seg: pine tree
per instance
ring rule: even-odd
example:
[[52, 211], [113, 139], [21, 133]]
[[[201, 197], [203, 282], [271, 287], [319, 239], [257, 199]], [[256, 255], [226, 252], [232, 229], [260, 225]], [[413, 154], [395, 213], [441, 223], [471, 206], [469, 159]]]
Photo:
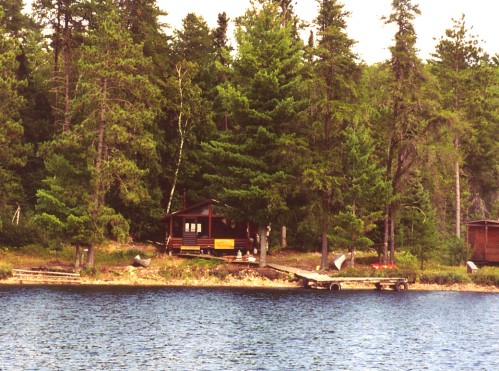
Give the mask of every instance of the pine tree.
[[321, 265], [324, 269], [327, 265], [328, 247], [327, 234], [332, 231], [332, 215], [341, 209], [341, 194], [339, 190], [341, 183], [342, 171], [341, 166], [342, 140], [341, 131], [353, 122], [356, 109], [356, 81], [359, 76], [359, 69], [356, 63], [356, 56], [351, 49], [355, 42], [348, 37], [346, 30], [346, 18], [350, 15], [343, 10], [343, 6], [337, 0], [319, 1], [319, 13], [315, 21], [318, 28], [317, 43], [315, 50], [316, 60], [314, 66], [314, 78], [312, 82], [313, 86], [311, 99], [312, 107], [310, 114], [313, 124], [308, 133], [310, 146], [315, 156], [303, 175], [304, 184], [314, 191], [314, 210], [319, 213], [322, 258]]
[[232, 116], [233, 127], [230, 131], [222, 132], [219, 140], [214, 140], [205, 145], [206, 154], [213, 160], [213, 170], [206, 177], [222, 202], [229, 206], [226, 210], [233, 219], [251, 220], [259, 225], [261, 264], [266, 265], [266, 253], [267, 225], [276, 221], [279, 215], [287, 210], [286, 200], [287, 186], [290, 178], [289, 163], [292, 156], [293, 134], [301, 103], [299, 97], [301, 79], [299, 74], [302, 64], [302, 44], [293, 39], [291, 25], [283, 25], [278, 7], [271, 1], [264, 1], [260, 7], [256, 4], [237, 20], [236, 40], [238, 44], [238, 54], [234, 62], [234, 80], [222, 89], [222, 94], [227, 100]]
[[333, 240], [340, 246], [348, 247], [351, 253], [351, 265], [354, 265], [355, 250], [365, 248], [372, 245], [373, 241], [368, 238], [367, 234], [376, 228], [376, 222], [383, 219], [383, 207], [390, 201], [391, 195], [390, 183], [384, 179], [383, 169], [379, 167], [374, 155], [374, 144], [368, 129], [360, 125], [356, 127], [350, 127], [345, 130], [344, 137], [345, 144], [342, 157], [342, 171], [341, 190], [342, 208], [334, 217]]
[[417, 50], [415, 46], [417, 38], [413, 23], [416, 16], [420, 14], [418, 6], [412, 4], [411, 0], [394, 0], [392, 3], [393, 13], [384, 20], [386, 24], [396, 24], [395, 45], [390, 47], [391, 57], [389, 63], [392, 79], [388, 88], [391, 94], [391, 110], [387, 128], [385, 132], [387, 136], [386, 179], [391, 182], [392, 194], [392, 202], [386, 207], [385, 216], [384, 244], [385, 248], [383, 259], [386, 263], [388, 245], [390, 250], [390, 263], [394, 264], [395, 240], [395, 226], [397, 209], [399, 205], [396, 200], [403, 191], [403, 185], [417, 161], [417, 145], [425, 131], [427, 124], [424, 114], [426, 108], [424, 100], [423, 87], [426, 77], [421, 61], [417, 56]]
[[[118, 10], [109, 2], [96, 24], [97, 28], [91, 31], [81, 51], [79, 89], [72, 103], [72, 114], [75, 119], [72, 132], [62, 133], [47, 149], [52, 152], [47, 161], [48, 174], [66, 173], [71, 175], [70, 180], [47, 177], [48, 190], [40, 190], [38, 207], [42, 220], [52, 219], [54, 227], [58, 225], [75, 243], [90, 243], [88, 265], [92, 267], [94, 246], [111, 237], [123, 241], [128, 237], [129, 224], [118, 211], [125, 205], [138, 204], [149, 197], [143, 181], [148, 169], [140, 166], [148, 162], [151, 167], [157, 160], [156, 145], [149, 130], [159, 107], [159, 90], [147, 79], [151, 61], [143, 56], [143, 46], [134, 44], [120, 19]], [[77, 207], [72, 204], [75, 198], [80, 199]], [[71, 179], [81, 179], [77, 184]], [[48, 206], [55, 205], [56, 212]]]
[[218, 14], [217, 27], [213, 32], [214, 60], [213, 70], [214, 72], [214, 86], [210, 95], [210, 99], [213, 101], [213, 105], [215, 117], [215, 122], [220, 130], [229, 130], [229, 119], [227, 109], [224, 105], [223, 99], [219, 92], [219, 88], [225, 85], [225, 84], [231, 76], [231, 70], [232, 58], [231, 53], [233, 49], [229, 44], [227, 32], [228, 28], [229, 20], [225, 12]]
[[485, 75], [481, 65], [486, 61], [487, 57], [479, 46], [477, 38], [470, 34], [465, 24], [465, 15], [458, 20], [453, 20], [453, 28], [445, 30], [445, 36], [440, 39], [436, 47], [436, 52], [432, 55], [435, 59], [431, 61], [433, 67], [433, 71], [437, 76], [441, 87], [443, 111], [442, 115], [450, 132], [454, 149], [454, 167], [455, 213], [454, 232], [457, 239], [461, 238], [462, 190], [461, 180], [462, 176], [462, 166], [465, 156], [466, 143], [476, 142], [475, 132], [477, 110], [480, 103], [479, 97], [483, 97], [482, 89]]
[[71, 123], [70, 110], [70, 103], [74, 87], [73, 77], [75, 76], [73, 61], [78, 58], [74, 55], [75, 49], [77, 51], [81, 41], [81, 33], [84, 32], [84, 16], [85, 14], [82, 0], [36, 0], [33, 4], [33, 10], [42, 25], [47, 27], [52, 31], [51, 40], [51, 46], [53, 50], [53, 86], [54, 92], [53, 103], [54, 131], [69, 131]]
[[442, 244], [439, 239], [438, 223], [436, 217], [436, 209], [431, 202], [430, 193], [426, 188], [424, 183], [427, 182], [421, 171], [415, 170], [411, 175], [408, 181], [407, 190], [402, 197], [401, 204], [405, 205], [400, 211], [400, 222], [401, 226], [397, 232], [397, 236], [400, 240], [400, 245], [404, 247], [411, 253], [419, 259], [421, 269], [424, 269], [425, 265], [431, 257], [436, 257], [440, 252], [438, 246]]
[[4, 13], [0, 8], [0, 232], [3, 222], [10, 219], [23, 200], [23, 190], [18, 170], [25, 165], [27, 152], [29, 148], [23, 144], [22, 139], [24, 130], [21, 122], [20, 111], [24, 103], [23, 97], [19, 93], [25, 82], [17, 79], [18, 63], [17, 58], [20, 53], [18, 41], [8, 35], [4, 27]]

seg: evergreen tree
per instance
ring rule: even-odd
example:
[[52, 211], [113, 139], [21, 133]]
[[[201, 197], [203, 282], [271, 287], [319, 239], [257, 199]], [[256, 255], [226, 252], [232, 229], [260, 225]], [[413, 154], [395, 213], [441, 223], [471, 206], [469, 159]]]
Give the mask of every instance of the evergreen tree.
[[212, 173], [206, 175], [218, 198], [225, 204], [230, 206], [226, 211], [235, 219], [247, 219], [259, 225], [261, 264], [265, 266], [267, 230], [269, 224], [276, 221], [279, 215], [287, 210], [286, 200], [287, 186], [290, 176], [289, 163], [292, 159], [293, 133], [296, 129], [297, 115], [301, 108], [299, 95], [301, 79], [299, 74], [302, 66], [302, 44], [293, 39], [291, 26], [282, 24], [278, 7], [271, 1], [265, 1], [258, 7], [256, 3], [237, 21], [236, 38], [238, 45], [238, 54], [234, 62], [234, 80], [223, 89], [222, 93], [230, 105], [233, 127], [231, 131], [221, 133], [221, 139], [207, 143], [205, 148], [213, 163]]
[[224, 101], [219, 92], [219, 88], [223, 87], [231, 76], [231, 70], [232, 58], [231, 53], [234, 49], [229, 45], [227, 33], [229, 19], [225, 12], [218, 14], [217, 27], [213, 32], [214, 60], [214, 64], [213, 68], [214, 72], [214, 86], [210, 95], [213, 105], [215, 117], [215, 122], [220, 130], [224, 129], [229, 130], [229, 121], [227, 109], [224, 105]]
[[81, 35], [84, 30], [84, 21], [83, 0], [35, 0], [32, 7], [35, 14], [43, 26], [48, 28], [52, 31], [51, 38], [51, 45], [53, 52], [53, 85], [54, 95], [52, 104], [54, 121], [54, 131], [69, 131], [71, 119], [70, 114], [70, 102], [74, 88], [73, 79], [75, 75], [73, 61], [78, 58], [72, 54], [78, 49], [81, 42]]
[[426, 77], [421, 61], [417, 56], [417, 50], [415, 46], [417, 38], [413, 23], [415, 17], [420, 14], [418, 6], [412, 4], [411, 0], [396, 0], [392, 2], [393, 12], [384, 22], [396, 24], [395, 45], [390, 47], [391, 57], [389, 64], [391, 75], [391, 81], [387, 87], [391, 95], [391, 109], [384, 132], [387, 136], [386, 147], [386, 179], [391, 182], [392, 194], [392, 202], [386, 207], [385, 216], [384, 243], [385, 249], [383, 259], [386, 263], [387, 253], [386, 249], [389, 245], [390, 253], [390, 263], [394, 264], [395, 240], [395, 226], [397, 209], [400, 205], [397, 200], [402, 193], [404, 184], [408, 177], [418, 158], [417, 146], [427, 127], [427, 122], [424, 114], [426, 109], [424, 100], [423, 87]]
[[348, 247], [351, 253], [351, 265], [354, 265], [355, 250], [365, 248], [372, 245], [373, 241], [368, 238], [367, 234], [376, 228], [376, 222], [383, 219], [383, 208], [389, 201], [391, 197], [390, 183], [384, 179], [384, 173], [374, 157], [374, 144], [368, 129], [361, 125], [355, 128], [350, 127], [345, 130], [345, 145], [342, 158], [343, 159], [341, 189], [341, 194], [343, 207], [334, 217], [333, 241], [340, 246]]
[[207, 24], [202, 17], [190, 13], [182, 20], [182, 28], [174, 32], [172, 48], [174, 52], [171, 69], [166, 78], [165, 90], [166, 102], [164, 109], [166, 119], [164, 123], [166, 132], [169, 136], [169, 142], [165, 144], [165, 151], [163, 156], [165, 180], [167, 185], [165, 197], [165, 209], [169, 212], [173, 207], [177, 208], [182, 206], [183, 202], [182, 192], [175, 194], [175, 189], [184, 189], [187, 200], [196, 201], [203, 197], [203, 192], [205, 184], [202, 179], [202, 173], [200, 142], [210, 140], [214, 131], [212, 107], [211, 103], [215, 80], [214, 65], [214, 47], [212, 34]]
[[355, 42], [348, 37], [346, 30], [346, 18], [350, 15], [343, 10], [343, 5], [335, 0], [319, 1], [319, 13], [315, 22], [318, 28], [316, 54], [317, 58], [314, 67], [313, 89], [311, 98], [312, 106], [310, 114], [313, 124], [308, 133], [310, 145], [315, 156], [304, 173], [303, 177], [304, 183], [314, 191], [314, 212], [319, 213], [322, 258], [321, 265], [324, 269], [327, 265], [328, 245], [327, 236], [332, 230], [332, 216], [341, 209], [342, 200], [340, 191], [342, 174], [341, 164], [342, 142], [342, 130], [353, 122], [356, 109], [356, 81], [359, 76], [359, 69], [356, 63], [356, 57], [351, 49]]
[[439, 240], [439, 234], [436, 216], [436, 208], [432, 205], [429, 191], [425, 189], [423, 174], [419, 171], [415, 171], [409, 179], [407, 187], [408, 189], [402, 197], [401, 204], [405, 205], [400, 211], [400, 227], [397, 232], [397, 237], [400, 241], [400, 245], [405, 247], [411, 253], [419, 259], [421, 269], [424, 269], [425, 263], [427, 263], [431, 257], [435, 257], [440, 252], [438, 247], [441, 242]]
[[175, 31], [173, 43], [173, 52], [175, 57], [174, 62], [176, 63], [184, 60], [197, 64], [197, 76], [195, 76], [194, 82], [199, 85], [202, 90], [204, 95], [207, 96], [214, 86], [213, 75], [214, 46], [213, 41], [213, 37], [209, 28], [204, 18], [193, 13], [189, 13], [182, 21], [182, 28]]
[[20, 111], [24, 102], [23, 98], [19, 93], [25, 82], [17, 79], [18, 64], [17, 57], [20, 53], [18, 41], [7, 34], [6, 29], [1, 25], [5, 24], [3, 10], [0, 8], [0, 231], [5, 220], [10, 220], [19, 206], [24, 200], [23, 190], [21, 184], [21, 180], [18, 174], [19, 169], [25, 165], [27, 152], [29, 148], [22, 143], [23, 129], [21, 122]]
[[[446, 122], [445, 130], [449, 130], [454, 149], [454, 189], [455, 200], [454, 207], [455, 211], [454, 232], [457, 239], [461, 238], [462, 192], [462, 166], [466, 159], [466, 146], [470, 152], [476, 152], [470, 147], [474, 147], [479, 139], [476, 133], [480, 108], [485, 103], [483, 87], [490, 84], [490, 78], [486, 78], [485, 71], [482, 67], [487, 58], [478, 44], [478, 40], [470, 34], [465, 24], [465, 15], [458, 20], [453, 20], [454, 24], [452, 28], [446, 30], [445, 36], [440, 39], [436, 47], [436, 52], [432, 55], [435, 59], [431, 61], [433, 72], [437, 75], [441, 88], [443, 113], [441, 114]], [[487, 158], [481, 158], [487, 162]]]
[[[109, 237], [124, 241], [128, 236], [129, 224], [118, 211], [125, 205], [138, 204], [149, 197], [143, 181], [148, 169], [140, 166], [148, 163], [151, 167], [157, 159], [156, 145], [149, 130], [159, 107], [159, 90], [147, 79], [151, 61], [143, 56], [142, 45], [134, 45], [114, 6], [109, 2], [95, 29], [89, 34], [88, 39], [82, 49], [79, 67], [81, 74], [77, 96], [72, 102], [72, 113], [75, 121], [72, 133], [64, 133], [49, 146], [49, 150], [60, 147], [47, 161], [48, 173], [67, 172], [82, 180], [78, 184], [62, 180], [57, 184], [57, 178], [47, 179], [49, 197], [40, 193], [38, 206], [42, 221], [52, 220], [52, 224], [64, 228], [74, 242], [90, 243], [88, 265], [93, 266], [93, 247]], [[51, 198], [59, 213], [52, 212], [47, 206]], [[70, 203], [75, 197], [80, 200], [77, 209]]]
[[[163, 77], [167, 70], [169, 73], [172, 66], [168, 65], [172, 55], [171, 46], [171, 36], [167, 36], [162, 30], [167, 26], [159, 20], [168, 14], [157, 7], [157, 0], [117, 0], [116, 3], [125, 24], [125, 28], [129, 31], [134, 43], [142, 45], [144, 55], [152, 59], [154, 70], [150, 72], [159, 80]], [[98, 14], [98, 11], [94, 13]]]
[[[50, 93], [47, 82], [50, 78], [50, 67], [46, 64], [49, 58], [44, 36], [41, 27], [34, 22], [30, 15], [23, 12], [24, 6], [23, 2], [19, 0], [7, 0], [2, 3], [5, 16], [0, 19], [1, 28], [5, 31], [2, 36], [10, 38], [15, 56], [15, 75], [17, 82], [17, 95], [22, 104], [9, 105], [9, 109], [3, 112], [10, 114], [10, 110], [17, 111], [16, 115], [10, 118], [22, 125], [22, 136], [10, 138], [19, 144], [24, 143], [22, 152], [18, 153], [19, 161], [23, 166], [11, 167], [20, 183], [17, 192], [16, 200], [22, 208], [22, 216], [19, 225], [12, 226], [5, 236], [16, 243], [30, 243], [33, 236], [25, 227], [31, 227], [30, 217], [34, 208], [36, 190], [40, 187], [43, 169], [43, 161], [35, 155], [39, 144], [49, 138], [52, 133], [50, 104], [48, 100]], [[24, 150], [30, 148], [29, 152]], [[8, 103], [8, 99], [3, 102]]]

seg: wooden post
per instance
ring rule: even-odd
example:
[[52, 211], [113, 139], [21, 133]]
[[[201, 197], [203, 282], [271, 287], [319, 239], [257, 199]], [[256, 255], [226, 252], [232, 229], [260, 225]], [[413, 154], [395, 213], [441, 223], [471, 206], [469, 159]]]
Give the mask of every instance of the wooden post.
[[212, 205], [210, 201], [209, 206], [209, 212], [208, 216], [209, 220], [208, 227], [208, 236], [211, 240], [212, 236]]
[[80, 248], [79, 244], [76, 244], [75, 249], [76, 253], [75, 268], [78, 269], [79, 269], [81, 265], [80, 258]]
[[286, 235], [286, 227], [284, 224], [281, 228], [281, 246], [284, 250], [287, 246]]
[[86, 268], [94, 268], [95, 260], [95, 249], [93, 245], [89, 245], [88, 249], [87, 258]]
[[260, 246], [260, 267], [264, 267], [266, 266], [266, 262], [267, 242], [267, 226], [263, 225], [259, 226]]

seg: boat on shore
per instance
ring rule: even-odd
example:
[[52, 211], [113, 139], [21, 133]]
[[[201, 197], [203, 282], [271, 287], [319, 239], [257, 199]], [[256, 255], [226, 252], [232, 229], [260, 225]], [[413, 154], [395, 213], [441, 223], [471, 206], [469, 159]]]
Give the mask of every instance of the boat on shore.
[[139, 266], [147, 268], [150, 264], [151, 259], [142, 259], [139, 254], [134, 257], [134, 266]]

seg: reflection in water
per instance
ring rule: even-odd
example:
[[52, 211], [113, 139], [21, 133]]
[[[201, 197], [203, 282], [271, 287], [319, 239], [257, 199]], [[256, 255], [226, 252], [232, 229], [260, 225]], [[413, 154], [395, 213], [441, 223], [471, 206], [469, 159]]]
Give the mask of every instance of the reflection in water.
[[380, 369], [393, 370], [422, 369], [499, 369], [499, 295], [482, 293], [361, 291], [269, 290], [244, 289], [167, 288], [9, 287], [0, 285], [0, 370], [99, 369], [219, 370]]

